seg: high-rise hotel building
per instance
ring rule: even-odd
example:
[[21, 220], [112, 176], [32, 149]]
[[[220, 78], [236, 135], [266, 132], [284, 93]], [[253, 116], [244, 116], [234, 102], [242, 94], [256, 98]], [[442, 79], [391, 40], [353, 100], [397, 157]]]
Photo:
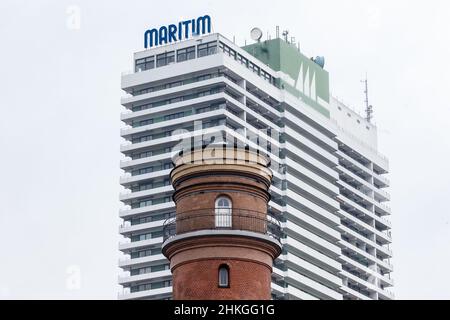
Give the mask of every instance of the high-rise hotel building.
[[386, 176], [389, 161], [377, 151], [377, 127], [329, 95], [329, 74], [319, 65], [299, 52], [296, 46], [278, 38], [240, 47], [219, 34], [210, 34], [134, 53], [134, 71], [122, 74], [122, 88], [126, 93], [121, 102], [125, 109], [120, 118], [126, 124], [120, 133], [124, 140], [120, 150], [126, 158], [120, 163], [124, 173], [120, 180], [125, 191], [119, 196], [124, 205], [120, 212], [123, 222], [119, 231], [124, 238], [118, 246], [123, 255], [118, 264], [123, 271], [118, 281], [123, 288], [118, 299], [171, 299], [172, 286], [169, 262], [161, 252], [164, 221], [174, 214], [173, 190], [170, 179], [173, 151], [187, 141], [206, 143], [221, 137], [225, 143], [237, 142], [265, 152], [270, 157], [273, 179], [270, 191], [269, 214], [282, 221], [282, 253], [274, 262], [271, 287], [273, 299], [394, 299], [389, 289], [394, 285], [391, 278], [392, 266], [390, 208], [385, 204], [391, 199], [386, 190], [390, 183]]

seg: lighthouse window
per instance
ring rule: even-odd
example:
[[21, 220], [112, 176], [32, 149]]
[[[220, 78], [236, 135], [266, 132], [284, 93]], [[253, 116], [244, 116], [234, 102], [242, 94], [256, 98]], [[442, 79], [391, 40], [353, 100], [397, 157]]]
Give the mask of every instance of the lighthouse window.
[[221, 288], [225, 288], [229, 287], [229, 270], [228, 266], [224, 265], [221, 265], [219, 268], [219, 287]]
[[220, 197], [216, 199], [215, 208], [215, 223], [216, 227], [223, 228], [231, 228], [232, 226], [232, 204], [230, 199], [226, 197]]

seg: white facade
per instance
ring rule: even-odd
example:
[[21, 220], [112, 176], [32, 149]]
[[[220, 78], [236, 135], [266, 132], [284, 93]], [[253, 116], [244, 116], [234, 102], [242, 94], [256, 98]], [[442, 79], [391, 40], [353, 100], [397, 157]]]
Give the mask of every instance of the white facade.
[[[171, 166], [172, 149], [189, 135], [196, 141], [202, 136], [225, 136], [267, 152], [271, 157], [274, 174], [269, 213], [282, 219], [285, 235], [282, 255], [276, 260], [273, 271], [272, 294], [275, 299], [393, 299], [393, 295], [386, 289], [394, 285], [390, 275], [392, 271], [390, 245], [390, 208], [385, 204], [391, 198], [385, 190], [390, 185], [385, 175], [388, 171], [388, 161], [377, 152], [376, 127], [334, 99], [329, 104], [330, 118], [325, 117], [299, 99], [273, 85], [279, 74], [219, 34], [213, 34], [194, 39], [135, 53], [135, 71], [122, 74], [122, 89], [128, 93], [121, 101], [126, 110], [121, 117], [125, 125], [121, 132], [124, 142], [120, 149], [126, 158], [120, 163], [124, 173], [119, 183], [125, 188], [119, 199], [125, 204], [119, 215], [125, 221], [118, 231], [125, 237], [118, 249], [124, 254], [118, 265], [124, 270], [118, 281], [124, 287], [118, 299], [166, 299], [171, 297], [171, 275], [167, 261], [161, 252], [163, 222], [175, 211], [169, 177]], [[253, 136], [269, 128], [268, 135], [258, 134], [270, 142], [270, 148], [255, 145]], [[252, 70], [242, 63], [243, 58], [254, 64]], [[234, 50], [239, 59], [230, 56], [229, 49]], [[187, 57], [193, 58], [182, 62]]]

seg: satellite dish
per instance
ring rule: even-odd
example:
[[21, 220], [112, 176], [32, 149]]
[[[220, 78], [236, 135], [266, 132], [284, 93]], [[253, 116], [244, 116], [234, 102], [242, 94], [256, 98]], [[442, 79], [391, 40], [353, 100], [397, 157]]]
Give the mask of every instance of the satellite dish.
[[314, 59], [312, 60], [323, 69], [325, 65], [325, 58], [322, 56], [318, 56]]
[[259, 42], [262, 37], [263, 33], [262, 33], [261, 29], [260, 29], [256, 27], [252, 29], [250, 33], [251, 34], [251, 38], [255, 41], [258, 41]]

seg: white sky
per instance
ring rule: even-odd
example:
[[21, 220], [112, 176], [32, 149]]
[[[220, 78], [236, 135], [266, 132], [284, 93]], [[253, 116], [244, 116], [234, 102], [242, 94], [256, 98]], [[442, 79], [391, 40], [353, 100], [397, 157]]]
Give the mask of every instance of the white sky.
[[[214, 30], [243, 45], [252, 27], [257, 26], [274, 36], [277, 24], [301, 42], [301, 49], [308, 56], [325, 55], [333, 93], [359, 111], [363, 110], [363, 89], [360, 81], [368, 72], [370, 85], [370, 98], [375, 110], [375, 120], [379, 126], [379, 150], [390, 158], [392, 207], [395, 293], [398, 299], [450, 298], [450, 216], [446, 201], [450, 195], [449, 157], [450, 153], [448, 96], [450, 84], [450, 3], [444, 0], [416, 1], [409, 0], [379, 1], [344, 0], [242, 1], [36, 1], [1, 0], [0, 5], [0, 97], [0, 151], [1, 155], [0, 214], [0, 298], [66, 299], [93, 298], [115, 299], [117, 295], [118, 223], [119, 200], [120, 123], [120, 73], [132, 67], [132, 52], [143, 49], [143, 33], [146, 29], [205, 14], [212, 15]], [[69, 29], [67, 9], [72, 4], [81, 9], [80, 30]], [[80, 288], [71, 286], [71, 265], [80, 271]]]

